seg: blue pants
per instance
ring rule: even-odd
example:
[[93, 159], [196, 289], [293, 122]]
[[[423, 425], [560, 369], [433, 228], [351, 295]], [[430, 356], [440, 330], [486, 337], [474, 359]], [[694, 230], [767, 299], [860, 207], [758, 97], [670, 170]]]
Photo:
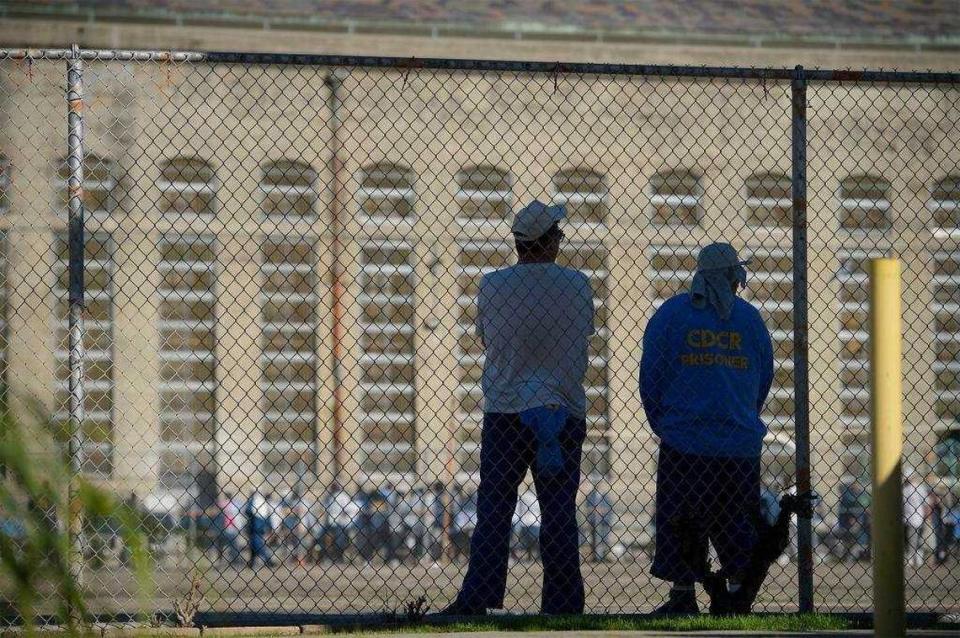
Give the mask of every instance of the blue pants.
[[590, 523], [590, 543], [592, 560], [596, 562], [600, 562], [605, 560], [610, 551], [610, 544], [609, 540], [613, 527], [611, 523], [605, 519], [598, 521], [594, 521]]
[[258, 557], [266, 564], [271, 564], [272, 558], [266, 542], [267, 522], [262, 519], [256, 518], [248, 524], [250, 557], [249, 562], [252, 567]]
[[234, 529], [222, 527], [218, 533], [217, 539], [217, 544], [218, 558], [222, 559], [226, 554], [230, 563], [239, 561], [242, 557], [239, 542], [239, 533]]
[[537, 471], [535, 434], [521, 423], [518, 414], [485, 413], [482, 431], [480, 481], [478, 496], [478, 523], [472, 538], [468, 570], [457, 601], [471, 607], [502, 608], [505, 593], [512, 519], [518, 497], [518, 488], [529, 467], [532, 471], [541, 512], [540, 549], [544, 567], [543, 576], [542, 613], [563, 614], [583, 613], [584, 590], [580, 568], [576, 514], [576, 496], [579, 483], [582, 446], [586, 433], [586, 421], [581, 418], [568, 418], [559, 438], [563, 463], [559, 472], [549, 475]]
[[713, 544], [725, 575], [737, 582], [741, 579], [758, 537], [756, 527], [760, 504], [760, 458], [706, 457], [682, 453], [662, 444], [660, 449], [657, 477], [656, 508], [656, 550], [651, 572], [656, 577], [681, 585], [691, 585], [702, 580], [709, 542]]

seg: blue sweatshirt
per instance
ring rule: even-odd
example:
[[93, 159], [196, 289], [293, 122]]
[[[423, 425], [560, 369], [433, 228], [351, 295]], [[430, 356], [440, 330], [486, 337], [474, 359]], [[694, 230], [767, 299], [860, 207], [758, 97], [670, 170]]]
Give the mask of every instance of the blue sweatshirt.
[[694, 309], [688, 294], [680, 294], [666, 301], [651, 318], [643, 337], [643, 352], [640, 369], [640, 393], [644, 408], [653, 430], [665, 444], [681, 452], [704, 456], [750, 458], [759, 457], [766, 428], [759, 416], [773, 381], [773, 353], [770, 335], [758, 310], [743, 299], [737, 298], [730, 319], [722, 320], [712, 308]]

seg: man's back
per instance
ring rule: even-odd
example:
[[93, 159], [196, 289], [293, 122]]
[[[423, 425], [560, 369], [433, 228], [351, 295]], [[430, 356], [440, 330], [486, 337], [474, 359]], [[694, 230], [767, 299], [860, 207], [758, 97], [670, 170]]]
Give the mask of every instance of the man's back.
[[594, 333], [592, 292], [589, 280], [583, 273], [548, 263], [520, 264], [490, 273], [481, 280], [478, 301], [477, 330], [483, 341], [486, 353], [483, 381], [486, 412], [518, 413], [531, 408], [553, 404], [564, 405], [573, 415], [584, 416], [586, 400], [582, 384], [588, 361], [588, 337]]
[[771, 384], [773, 358], [770, 337], [757, 310], [744, 300], [736, 298], [729, 319], [723, 320], [710, 308], [698, 309], [693, 307], [689, 295], [683, 294], [669, 299], [651, 319], [644, 335], [644, 351], [641, 366], [641, 396], [653, 429], [670, 446], [683, 452], [708, 456], [758, 457], [762, 440], [766, 429], [759, 415]]

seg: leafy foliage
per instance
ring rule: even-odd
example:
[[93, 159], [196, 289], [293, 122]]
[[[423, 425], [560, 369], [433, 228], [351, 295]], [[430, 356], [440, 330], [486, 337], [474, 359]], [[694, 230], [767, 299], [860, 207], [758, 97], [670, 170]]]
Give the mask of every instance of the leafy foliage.
[[81, 547], [85, 521], [112, 521], [128, 551], [142, 593], [148, 590], [150, 569], [146, 543], [139, 529], [139, 514], [117, 499], [111, 492], [80, 475], [73, 475], [63, 446], [57, 443], [56, 430], [38, 409], [31, 410], [30, 419], [16, 418], [9, 410], [1, 409], [0, 417], [0, 463], [5, 477], [0, 482], [0, 572], [8, 605], [28, 631], [33, 629], [41, 604], [52, 603], [56, 618], [72, 636], [84, 633], [90, 618], [82, 584], [83, 554]]

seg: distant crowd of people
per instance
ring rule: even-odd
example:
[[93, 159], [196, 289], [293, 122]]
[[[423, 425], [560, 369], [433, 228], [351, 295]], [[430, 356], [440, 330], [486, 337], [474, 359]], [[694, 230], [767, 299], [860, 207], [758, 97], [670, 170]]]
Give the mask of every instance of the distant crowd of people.
[[[428, 487], [405, 490], [388, 483], [376, 490], [351, 492], [335, 482], [320, 500], [294, 489], [281, 499], [272, 493], [255, 492], [247, 497], [224, 492], [209, 509], [190, 508], [178, 523], [172, 515], [162, 516], [159, 528], [193, 530], [193, 542], [216, 555], [218, 560], [235, 564], [272, 566], [282, 562], [304, 565], [308, 562], [439, 561], [444, 558], [461, 561], [469, 559], [470, 538], [477, 525], [478, 502], [476, 489], [458, 484], [448, 491], [440, 481]], [[903, 491], [905, 555], [912, 567], [937, 566], [960, 559], [960, 499], [936, 480], [925, 481], [914, 470], [906, 470]], [[869, 483], [862, 478], [843, 481], [837, 490], [836, 509], [831, 516], [822, 502], [814, 509], [812, 541], [820, 559], [854, 562], [870, 559], [871, 536]], [[635, 547], [636, 532], [627, 540], [624, 529], [618, 527], [614, 496], [605, 480], [592, 481], [582, 503], [580, 545], [594, 562], [611, 561], [618, 546], [623, 553], [652, 553], [652, 542]], [[518, 562], [538, 559], [542, 514], [534, 489], [521, 490], [512, 519], [511, 557]], [[771, 525], [779, 513], [780, 487], [762, 486], [759, 512]], [[782, 565], [797, 557], [796, 521], [791, 522], [791, 544], [779, 561]], [[102, 525], [92, 529], [109, 538], [111, 547], [119, 541], [116, 526]], [[655, 536], [655, 521], [651, 516], [648, 532], [639, 536], [650, 539]], [[142, 510], [137, 498], [131, 495], [127, 505]]]
[[[296, 488], [283, 496], [257, 491], [247, 495], [223, 493], [208, 507], [188, 513], [191, 543], [204, 544], [223, 561], [255, 567], [289, 563], [361, 561], [469, 560], [459, 594], [440, 614], [473, 617], [504, 606], [510, 560], [543, 562], [542, 613], [580, 614], [587, 597], [580, 565], [585, 541], [592, 561], [606, 561], [611, 554], [615, 517], [613, 495], [604, 481], [591, 481], [581, 501], [583, 447], [587, 437], [587, 398], [584, 386], [590, 355], [590, 337], [596, 333], [594, 295], [588, 274], [558, 265], [566, 208], [534, 200], [517, 213], [511, 225], [518, 263], [484, 274], [478, 287], [476, 329], [485, 350], [481, 386], [485, 397], [477, 491], [441, 483], [410, 489], [387, 483], [377, 489], [354, 492], [335, 482], [319, 500]], [[712, 614], [750, 614], [772, 562], [796, 556], [788, 523], [817, 500], [813, 493], [781, 495], [764, 486], [762, 455], [768, 429], [761, 416], [775, 377], [773, 341], [759, 310], [738, 294], [747, 286], [749, 258], [743, 260], [732, 245], [717, 241], [701, 248], [690, 288], [662, 303], [645, 326], [638, 382], [640, 400], [658, 447], [651, 535], [654, 547], [649, 573], [671, 585], [668, 597], [653, 613], [664, 615], [699, 614], [698, 585], [710, 597]], [[914, 567], [947, 561], [957, 543], [958, 503], [911, 469], [904, 474], [903, 505], [907, 557]], [[815, 523], [817, 548], [845, 561], [867, 558], [870, 550], [869, 492], [861, 481], [843, 483], [835, 522], [821, 515]], [[714, 572], [710, 552], [716, 555], [720, 569]], [[578, 503], [585, 503], [586, 517], [578, 516]], [[535, 490], [524, 480], [529, 471]]]
[[[377, 557], [388, 564], [419, 560], [468, 559], [468, 566], [457, 596], [440, 614], [473, 617], [504, 606], [510, 560], [540, 560], [543, 566], [542, 613], [576, 614], [583, 613], [587, 593], [580, 568], [584, 540], [589, 542], [592, 561], [608, 558], [615, 520], [612, 496], [606, 485], [594, 480], [588, 486], [586, 526], [578, 513], [588, 405], [584, 384], [590, 360], [590, 339], [596, 332], [594, 294], [588, 274], [556, 264], [564, 239], [565, 206], [533, 201], [515, 214], [511, 227], [518, 263], [484, 274], [478, 286], [475, 329], [484, 349], [480, 482], [476, 492], [440, 483], [418, 489], [401, 489], [389, 483], [370, 491], [353, 493], [334, 483], [319, 502], [297, 489], [284, 496], [256, 491], [246, 496], [224, 493], [211, 508], [190, 518], [195, 531], [202, 513], [204, 536], [222, 560], [251, 566], [348, 560], [348, 554], [368, 563]], [[638, 387], [642, 407], [658, 447], [652, 522], [653, 553], [649, 573], [671, 586], [666, 601], [653, 612], [662, 615], [699, 614], [698, 584], [711, 599], [711, 614], [750, 614], [773, 560], [791, 560], [789, 515], [802, 513], [817, 500], [812, 492], [782, 498], [764, 487], [762, 455], [768, 428], [761, 415], [775, 377], [773, 340], [760, 311], [738, 293], [747, 287], [749, 264], [730, 243], [714, 242], [700, 249], [690, 288], [661, 303], [644, 328]], [[913, 472], [906, 472], [903, 489], [904, 528], [909, 560], [915, 566], [948, 559], [956, 537], [956, 506]], [[842, 560], [865, 558], [870, 546], [869, 498], [856, 480], [842, 487], [836, 522], [818, 521], [817, 543]], [[710, 552], [716, 555], [720, 569], [714, 572]], [[524, 481], [529, 471], [536, 492]]]
[[[478, 508], [477, 491], [458, 484], [451, 491], [438, 481], [429, 487], [403, 490], [389, 482], [376, 490], [350, 492], [339, 484], [333, 483], [322, 499], [316, 499], [295, 488], [284, 496], [256, 491], [246, 497], [228, 492], [221, 495], [213, 506], [205, 510], [194, 509], [188, 517], [196, 531], [196, 543], [216, 553], [218, 560], [238, 564], [273, 566], [282, 561], [303, 565], [309, 562], [344, 562], [350, 560], [370, 561], [376, 559], [391, 563], [426, 560], [439, 561], [445, 556], [453, 560], [465, 560], [469, 558], [471, 536], [477, 526]], [[586, 525], [584, 540], [594, 561], [605, 561], [611, 556], [614, 525], [614, 504], [612, 495], [602, 480], [591, 484], [584, 502]], [[519, 494], [512, 522], [511, 555], [517, 561], [531, 561], [538, 557], [542, 514], [533, 488]]]
[[[917, 472], [909, 468], [904, 472], [903, 501], [905, 556], [913, 568], [928, 564], [938, 567], [960, 554], [960, 498], [950, 491], [939, 489], [940, 482], [926, 480]], [[836, 526], [831, 526], [822, 515], [814, 517], [815, 540], [822, 555], [833, 556], [841, 561], [852, 562], [869, 559], [871, 547], [871, 497], [868, 484], [862, 480], [855, 479], [840, 485]]]

